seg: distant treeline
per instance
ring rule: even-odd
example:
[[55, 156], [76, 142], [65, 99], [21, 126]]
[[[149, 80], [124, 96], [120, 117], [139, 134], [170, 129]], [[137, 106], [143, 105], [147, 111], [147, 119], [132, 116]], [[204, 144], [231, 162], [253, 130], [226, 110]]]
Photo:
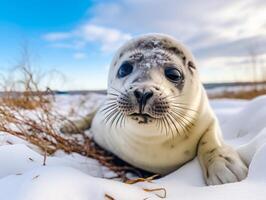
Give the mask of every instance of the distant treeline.
[[[250, 86], [263, 85], [265, 84], [266, 86], [266, 82], [237, 82], [233, 83], [207, 83], [203, 84], [206, 90], [222, 87], [226, 87], [243, 86]], [[50, 92], [57, 95], [77, 95], [91, 93], [106, 94], [106, 90], [73, 90], [65, 91], [55, 90]], [[14, 97], [15, 96], [21, 94], [21, 92], [13, 92]], [[0, 92], [0, 96], [2, 96], [6, 93], [4, 92]], [[44, 92], [44, 94], [47, 94], [47, 92]]]

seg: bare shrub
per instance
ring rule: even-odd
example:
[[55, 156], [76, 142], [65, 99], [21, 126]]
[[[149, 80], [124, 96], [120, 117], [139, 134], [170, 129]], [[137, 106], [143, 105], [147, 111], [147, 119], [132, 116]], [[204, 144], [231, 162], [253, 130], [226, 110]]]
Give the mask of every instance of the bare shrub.
[[101, 164], [117, 174], [117, 176], [123, 180], [127, 180], [126, 173], [132, 172], [142, 177], [142, 171], [135, 168], [120, 160], [110, 153], [102, 149], [89, 137], [83, 133], [72, 135], [68, 135], [60, 133], [59, 126], [67, 121], [73, 124], [73, 123], [57, 112], [52, 109], [55, 101], [55, 97], [53, 91], [48, 88], [44, 89], [40, 89], [41, 80], [41, 76], [37, 74], [33, 71], [27, 51], [24, 52], [23, 58], [16, 68], [16, 70], [20, 75], [11, 79], [12, 75], [8, 74], [8, 77], [3, 76], [2, 87], [4, 91], [0, 99], [0, 131], [16, 136], [38, 147], [44, 153], [44, 166], [46, 163], [46, 155], [52, 154], [58, 150], [62, 150], [67, 153], [77, 153], [97, 160]]

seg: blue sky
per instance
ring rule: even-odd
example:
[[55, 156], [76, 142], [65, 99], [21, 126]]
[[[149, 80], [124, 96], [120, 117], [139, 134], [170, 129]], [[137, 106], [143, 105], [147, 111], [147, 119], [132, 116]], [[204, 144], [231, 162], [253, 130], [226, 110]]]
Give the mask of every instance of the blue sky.
[[21, 46], [27, 45], [33, 58], [33, 64], [45, 71], [54, 69], [64, 73], [66, 78], [65, 82], [54, 81], [49, 85], [54, 89], [101, 89], [106, 87], [108, 67], [114, 52], [122, 43], [137, 35], [152, 32], [160, 32], [170, 34], [187, 45], [195, 55], [200, 71], [201, 77], [204, 82], [237, 81], [251, 80], [251, 54], [255, 54], [257, 59], [263, 66], [266, 55], [266, 4], [265, 0], [236, 0], [232, 1], [226, 0], [216, 1], [204, 0], [200, 1], [164, 0], [108, 0], [102, 1], [90, 0], [48, 0], [44, 1], [38, 0], [0, 0], [0, 66], [1, 72], [15, 65], [20, 55]]

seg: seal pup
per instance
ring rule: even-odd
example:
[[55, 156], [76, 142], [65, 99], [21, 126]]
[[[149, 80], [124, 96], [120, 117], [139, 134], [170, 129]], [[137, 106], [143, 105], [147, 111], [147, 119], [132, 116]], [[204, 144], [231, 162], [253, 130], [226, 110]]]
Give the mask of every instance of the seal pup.
[[[75, 122], [77, 128], [81, 130], [90, 127], [95, 141], [102, 147], [134, 166], [152, 172], [164, 175], [177, 169], [185, 163], [191, 160], [197, 155], [201, 165], [206, 183], [210, 185], [229, 183], [243, 180], [247, 174], [247, 167], [235, 150], [224, 143], [218, 121], [209, 104], [207, 96], [199, 77], [196, 64], [193, 56], [187, 48], [170, 36], [161, 34], [148, 34], [136, 38], [129, 41], [118, 50], [113, 59], [110, 68], [108, 79], [107, 97], [103, 104], [82, 120]], [[74, 132], [73, 126], [66, 125], [62, 128], [63, 132]]]

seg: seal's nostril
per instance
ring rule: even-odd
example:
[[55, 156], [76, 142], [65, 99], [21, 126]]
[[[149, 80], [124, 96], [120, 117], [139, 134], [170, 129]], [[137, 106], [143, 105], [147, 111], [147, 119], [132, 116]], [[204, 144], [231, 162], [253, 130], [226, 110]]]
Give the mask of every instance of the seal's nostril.
[[149, 92], [144, 93], [142, 98], [146, 101], [145, 102], [153, 96], [153, 92], [151, 91], [147, 91]]
[[143, 92], [142, 92], [137, 89], [137, 90], [134, 91], [134, 94], [136, 98], [138, 103], [139, 103], [139, 112], [141, 113], [143, 111], [146, 104], [149, 99], [153, 96], [153, 92], [151, 90]]
[[134, 93], [135, 96], [138, 102], [139, 102], [141, 101], [147, 103], [145, 102], [153, 96], [153, 92], [151, 91], [142, 92], [138, 90], [135, 90]]
[[140, 102], [142, 98], [143, 94], [143, 93], [138, 90], [136, 90], [135, 89], [134, 94], [138, 102]]

